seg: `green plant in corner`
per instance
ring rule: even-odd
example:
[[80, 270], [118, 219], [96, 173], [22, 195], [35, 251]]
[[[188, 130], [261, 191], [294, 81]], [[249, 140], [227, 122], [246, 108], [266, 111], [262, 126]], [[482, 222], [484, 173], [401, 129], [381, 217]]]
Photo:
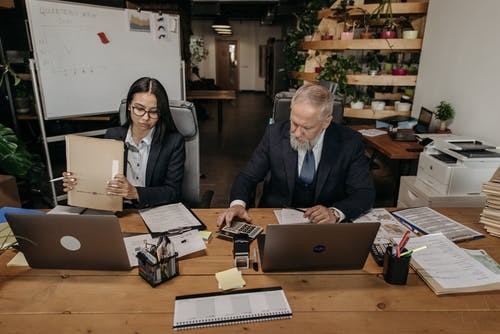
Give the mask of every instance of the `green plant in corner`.
[[[22, 177], [26, 176], [32, 165], [31, 156], [23, 144], [18, 138], [12, 129], [0, 123], [0, 172], [6, 173], [18, 177]], [[7, 65], [0, 64], [1, 75], [0, 82], [0, 86], [1, 88], [7, 75], [11, 75], [14, 80], [14, 85], [19, 84], [20, 80], [15, 72]]]
[[455, 114], [455, 112], [454, 108], [450, 103], [445, 101], [441, 101], [439, 105], [436, 107], [436, 111], [434, 113], [435, 117], [439, 120], [441, 121], [440, 126], [440, 130], [444, 131], [445, 129], [446, 131], [446, 121], [453, 118]]

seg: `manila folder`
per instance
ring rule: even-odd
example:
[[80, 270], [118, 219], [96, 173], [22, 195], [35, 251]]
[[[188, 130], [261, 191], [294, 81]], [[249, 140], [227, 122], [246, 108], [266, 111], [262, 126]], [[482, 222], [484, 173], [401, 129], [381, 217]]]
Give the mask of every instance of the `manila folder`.
[[105, 188], [108, 181], [112, 179], [116, 174], [123, 174], [124, 146], [123, 142], [118, 140], [94, 138], [74, 135], [66, 135], [66, 148], [67, 170], [73, 173], [78, 181], [73, 190], [68, 191], [68, 204], [70, 205], [101, 210], [118, 211], [122, 211], [123, 205], [123, 198], [118, 196], [107, 195]]

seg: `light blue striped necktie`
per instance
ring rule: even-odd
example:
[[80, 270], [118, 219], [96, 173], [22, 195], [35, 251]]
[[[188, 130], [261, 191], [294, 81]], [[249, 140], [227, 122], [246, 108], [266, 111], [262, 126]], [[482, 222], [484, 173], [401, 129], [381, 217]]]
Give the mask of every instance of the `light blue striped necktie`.
[[312, 150], [308, 150], [305, 155], [300, 173], [299, 179], [305, 183], [306, 184], [310, 184], [313, 182], [315, 173], [315, 160], [314, 155]]

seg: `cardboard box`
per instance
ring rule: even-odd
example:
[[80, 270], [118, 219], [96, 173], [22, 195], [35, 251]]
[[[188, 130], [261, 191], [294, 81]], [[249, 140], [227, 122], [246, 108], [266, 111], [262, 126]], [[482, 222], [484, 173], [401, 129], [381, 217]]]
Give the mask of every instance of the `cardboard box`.
[[0, 175], [0, 207], [10, 206], [11, 207], [21, 207], [21, 204], [15, 177], [8, 175]]

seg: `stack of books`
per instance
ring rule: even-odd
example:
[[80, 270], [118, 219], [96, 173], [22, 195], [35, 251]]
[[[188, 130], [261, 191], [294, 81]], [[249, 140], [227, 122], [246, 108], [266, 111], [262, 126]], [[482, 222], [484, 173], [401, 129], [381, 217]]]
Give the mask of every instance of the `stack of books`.
[[482, 189], [486, 196], [486, 205], [481, 215], [480, 222], [484, 224], [486, 231], [492, 235], [500, 238], [500, 168], [498, 168], [492, 177], [491, 180], [484, 183]]

